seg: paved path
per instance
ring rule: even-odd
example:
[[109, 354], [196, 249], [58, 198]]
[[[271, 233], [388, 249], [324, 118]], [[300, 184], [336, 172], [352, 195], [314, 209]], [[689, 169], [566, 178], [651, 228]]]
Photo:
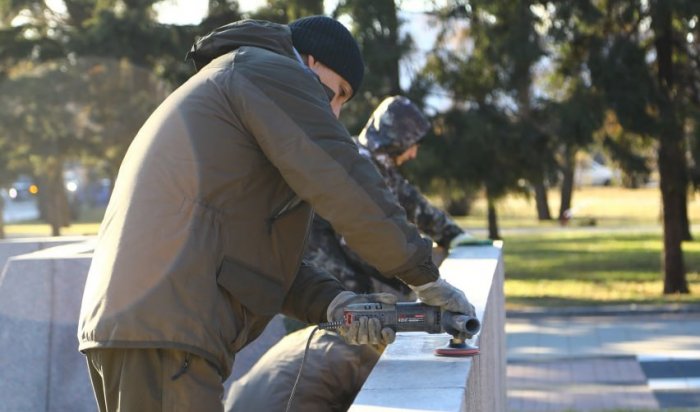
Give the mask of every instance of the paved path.
[[508, 405], [510, 411], [613, 411], [665, 410], [700, 411], [700, 312], [676, 314], [647, 313], [639, 315], [613, 316], [537, 316], [509, 318], [506, 327], [508, 346]]

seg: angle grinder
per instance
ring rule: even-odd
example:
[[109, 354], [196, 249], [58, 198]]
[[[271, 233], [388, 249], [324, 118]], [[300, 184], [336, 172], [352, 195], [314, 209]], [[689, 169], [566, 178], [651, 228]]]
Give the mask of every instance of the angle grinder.
[[[431, 334], [446, 333], [453, 335], [446, 347], [435, 349], [434, 353], [439, 356], [467, 357], [479, 354], [479, 348], [466, 344], [466, 339], [469, 339], [479, 332], [481, 326], [478, 319], [466, 315], [448, 312], [444, 312], [438, 307], [428, 305], [418, 302], [400, 302], [394, 305], [373, 302], [350, 304], [344, 308], [344, 321], [322, 325], [321, 328], [330, 328], [348, 325], [362, 317], [379, 319], [383, 327], [388, 327], [397, 332], [426, 332]], [[464, 324], [464, 330], [456, 330], [453, 325], [452, 317], [463, 316], [467, 318]]]

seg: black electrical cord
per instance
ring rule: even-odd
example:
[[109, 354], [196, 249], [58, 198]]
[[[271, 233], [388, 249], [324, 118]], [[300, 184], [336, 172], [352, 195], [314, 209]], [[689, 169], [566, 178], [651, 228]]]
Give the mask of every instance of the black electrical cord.
[[343, 321], [339, 322], [334, 322], [322, 323], [316, 326], [311, 332], [307, 341], [299, 370], [290, 394], [285, 411], [285, 412], [289, 412], [291, 407], [294, 396], [304, 368], [305, 361], [307, 357], [310, 344], [315, 333], [320, 329], [335, 329], [343, 325]]

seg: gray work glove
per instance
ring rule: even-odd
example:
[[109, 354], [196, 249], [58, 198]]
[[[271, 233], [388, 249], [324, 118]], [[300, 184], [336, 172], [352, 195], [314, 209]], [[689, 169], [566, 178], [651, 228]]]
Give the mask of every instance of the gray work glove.
[[[380, 321], [375, 318], [360, 317], [358, 321], [353, 321], [351, 325], [343, 325], [338, 331], [347, 343], [354, 345], [368, 344], [377, 345], [386, 345], [394, 342], [395, 338], [395, 331], [388, 327], [383, 328]], [[343, 312], [344, 308], [350, 304], [375, 302], [394, 305], [397, 301], [397, 296], [387, 293], [380, 293], [361, 295], [348, 291], [344, 291], [337, 295], [329, 305], [327, 311], [327, 318], [329, 322], [344, 321]]]
[[[408, 286], [416, 293], [418, 298], [424, 303], [433, 306], [439, 307], [445, 312], [453, 312], [445, 319], [449, 324], [447, 329], [452, 328], [457, 331], [466, 332], [465, 324], [470, 317], [476, 317], [475, 307], [469, 303], [463, 291], [456, 288], [440, 277], [438, 280], [419, 286]], [[460, 316], [460, 314], [466, 315], [468, 316]], [[456, 335], [448, 330], [451, 334]]]

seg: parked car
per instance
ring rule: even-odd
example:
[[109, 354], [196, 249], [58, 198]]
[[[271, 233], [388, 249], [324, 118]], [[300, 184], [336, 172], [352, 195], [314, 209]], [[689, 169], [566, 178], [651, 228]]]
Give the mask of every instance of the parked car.
[[619, 181], [620, 177], [618, 172], [593, 159], [587, 159], [577, 162], [577, 167], [575, 171], [574, 179], [576, 186], [609, 186], [614, 183]]

